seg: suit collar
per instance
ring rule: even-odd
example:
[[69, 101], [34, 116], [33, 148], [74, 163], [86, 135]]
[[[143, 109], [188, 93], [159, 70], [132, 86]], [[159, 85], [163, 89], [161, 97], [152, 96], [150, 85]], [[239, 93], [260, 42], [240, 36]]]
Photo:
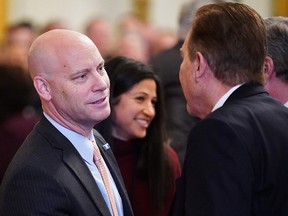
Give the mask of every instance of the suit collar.
[[244, 84], [234, 91], [228, 98], [225, 103], [227, 103], [235, 99], [244, 98], [244, 97], [248, 97], [259, 94], [268, 94], [266, 90], [264, 88], [262, 84], [255, 82], [249, 82]]
[[79, 180], [95, 204], [96, 208], [104, 215], [111, 215], [105, 201], [102, 196], [100, 191], [91, 173], [83, 160], [81, 156], [76, 149], [67, 138], [60, 133], [47, 119], [43, 116], [37, 127], [38, 132], [44, 136], [46, 140], [50, 143], [52, 149], [53, 148], [62, 151], [62, 157], [63, 163], [65, 163], [70, 170], [75, 173], [75, 175]]
[[92, 128], [88, 138], [82, 135], [63, 126], [57, 122], [45, 113], [44, 114], [45, 118], [59, 131], [67, 138], [80, 154], [83, 159], [90, 164], [94, 163], [93, 162], [93, 146], [91, 142], [92, 141], [94, 140], [94, 135], [93, 137]]
[[110, 215], [110, 212], [107, 206], [105, 201], [102, 196], [100, 191], [93, 177], [83, 160], [81, 158], [81, 161], [77, 159], [69, 154], [64, 154], [65, 150], [63, 153], [63, 160], [66, 164], [75, 174], [79, 179], [95, 204], [98, 209], [102, 214], [103, 215]]
[[222, 96], [217, 102], [214, 106], [212, 110], [212, 112], [221, 107], [233, 92], [243, 84], [238, 84], [240, 85], [237, 85], [233, 87]]

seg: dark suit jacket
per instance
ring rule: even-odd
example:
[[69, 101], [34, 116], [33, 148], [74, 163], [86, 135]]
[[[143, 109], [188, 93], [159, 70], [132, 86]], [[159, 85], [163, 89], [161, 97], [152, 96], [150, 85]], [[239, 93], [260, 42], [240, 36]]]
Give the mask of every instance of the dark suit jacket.
[[268, 95], [261, 85], [250, 83], [242, 86], [232, 93], [223, 106], [212, 113], [195, 125], [189, 136], [188, 146], [181, 179], [178, 182], [176, 200], [174, 208], [174, 215], [205, 216], [288, 216], [288, 109]]
[[[0, 188], [0, 216], [29, 215], [51, 215], [56, 216], [60, 215], [95, 216], [109, 216], [110, 212], [92, 175], [85, 163], [77, 151], [67, 138], [62, 135], [47, 119], [42, 118], [25, 141], [15, 156], [8, 168]], [[111, 150], [104, 151], [102, 146], [106, 143], [97, 131], [95, 131], [95, 138], [104, 159], [114, 179], [123, 202], [124, 215], [129, 216], [133, 214], [117, 163]]]

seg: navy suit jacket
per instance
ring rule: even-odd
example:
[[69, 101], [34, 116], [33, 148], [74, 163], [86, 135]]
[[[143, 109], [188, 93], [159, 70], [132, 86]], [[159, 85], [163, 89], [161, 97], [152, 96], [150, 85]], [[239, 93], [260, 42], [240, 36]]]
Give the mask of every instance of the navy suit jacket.
[[288, 216], [288, 109], [268, 95], [263, 86], [253, 83], [243, 85], [232, 93], [223, 106], [212, 113], [195, 125], [189, 136], [188, 145], [182, 175], [177, 184], [176, 200], [174, 204], [173, 215], [178, 216], [256, 216]]
[[[0, 188], [0, 216], [29, 215], [51, 215], [56, 216], [60, 215], [95, 216], [110, 216], [110, 212], [90, 171], [78, 152], [68, 139], [59, 132], [46, 118], [43, 118], [35, 127], [16, 154], [8, 168]], [[103, 157], [112, 175], [122, 199], [124, 215], [127, 216], [133, 215], [132, 209], [126, 191], [118, 166], [111, 149], [104, 151], [102, 147], [106, 142], [98, 132], [94, 130], [94, 136]]]

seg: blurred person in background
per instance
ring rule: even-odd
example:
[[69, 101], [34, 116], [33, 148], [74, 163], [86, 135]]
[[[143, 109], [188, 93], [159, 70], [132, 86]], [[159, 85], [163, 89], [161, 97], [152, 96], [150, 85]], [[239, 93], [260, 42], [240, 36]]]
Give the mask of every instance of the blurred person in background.
[[37, 114], [33, 105], [33, 94], [35, 94], [32, 81], [27, 73], [21, 67], [12, 65], [4, 65], [0, 64], [0, 105], [0, 154], [0, 184], [6, 170], [14, 155], [32, 129], [39, 118]]
[[132, 13], [127, 13], [122, 16], [119, 21], [117, 28], [118, 37], [117, 38], [114, 56], [122, 55], [136, 59], [146, 63], [148, 62], [151, 56], [161, 45], [165, 46], [168, 44], [161, 43], [168, 40], [164, 40], [161, 42], [159, 42], [159, 38], [163, 32], [159, 29], [155, 27], [148, 22], [140, 19]]
[[42, 29], [42, 31], [40, 32], [44, 33], [51, 30], [58, 29], [69, 29], [68, 25], [62, 20], [58, 19], [54, 20], [53, 20], [46, 23]]
[[265, 87], [269, 94], [277, 99], [287, 107], [288, 107], [288, 48], [287, 50], [288, 44], [288, 17], [270, 17], [265, 19], [265, 24], [267, 32], [268, 50], [268, 55], [265, 60], [265, 65], [264, 69], [265, 75]]
[[5, 39], [0, 50], [1, 54], [1, 59], [2, 63], [7, 64], [20, 66], [27, 70], [27, 55], [31, 44], [38, 34], [35, 28], [31, 22], [24, 21], [8, 26], [6, 34]]
[[149, 46], [147, 42], [143, 36], [138, 32], [128, 32], [126, 33], [121, 35], [116, 44], [115, 50], [113, 54], [114, 58], [116, 56], [123, 56], [134, 59], [140, 61], [144, 63], [147, 63], [149, 58]]
[[157, 55], [163, 51], [168, 49], [172, 47], [178, 42], [178, 38], [177, 34], [176, 34], [170, 30], [166, 29], [162, 29], [158, 28], [156, 32], [155, 30], [154, 36], [155, 34], [154, 38], [151, 48], [150, 58]]
[[112, 29], [110, 24], [108, 20], [102, 17], [95, 17], [89, 21], [86, 27], [86, 34], [95, 44], [98, 48], [104, 59], [105, 60], [109, 59], [111, 57], [112, 47], [113, 49], [112, 33]]

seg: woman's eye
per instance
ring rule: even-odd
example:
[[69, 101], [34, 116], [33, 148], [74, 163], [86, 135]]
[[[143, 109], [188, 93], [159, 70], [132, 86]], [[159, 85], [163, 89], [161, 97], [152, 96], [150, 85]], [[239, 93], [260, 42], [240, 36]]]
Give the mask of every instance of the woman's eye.
[[136, 97], [136, 100], [139, 101], [144, 101], [145, 98], [143, 97]]

